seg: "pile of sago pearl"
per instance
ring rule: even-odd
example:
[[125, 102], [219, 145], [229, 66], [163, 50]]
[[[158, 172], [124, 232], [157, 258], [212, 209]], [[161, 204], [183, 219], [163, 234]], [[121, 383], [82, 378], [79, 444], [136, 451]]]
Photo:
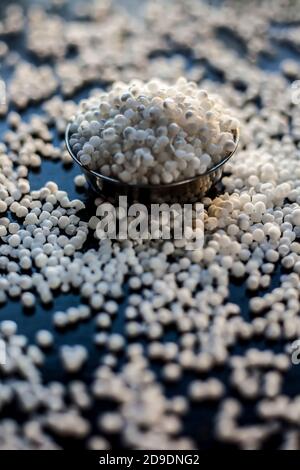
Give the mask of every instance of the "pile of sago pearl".
[[238, 122], [224, 106], [218, 97], [209, 95], [205, 90], [199, 89], [196, 83], [180, 78], [173, 86], [159, 80], [152, 80], [146, 83], [136, 80], [131, 81], [129, 85], [119, 82], [115, 84], [109, 92], [105, 92], [81, 102], [79, 111], [70, 127], [70, 145], [75, 155], [84, 166], [101, 174], [131, 184], [167, 184], [205, 174], [236, 148], [235, 136], [238, 128]]

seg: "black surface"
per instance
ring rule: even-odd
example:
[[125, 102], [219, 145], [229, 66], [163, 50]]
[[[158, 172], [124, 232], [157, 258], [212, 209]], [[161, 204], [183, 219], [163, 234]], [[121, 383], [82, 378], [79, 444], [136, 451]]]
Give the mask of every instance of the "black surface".
[[[77, 305], [81, 302], [79, 294], [74, 292], [64, 295], [58, 294], [55, 298], [53, 303], [46, 308], [38, 301], [34, 311], [25, 311], [18, 301], [9, 301], [5, 306], [0, 308], [0, 321], [8, 319], [16, 321], [18, 325], [18, 332], [27, 336], [30, 342], [34, 343], [34, 338], [37, 331], [46, 328], [55, 333], [55, 346], [51, 352], [46, 355], [46, 361], [41, 370], [45, 383], [55, 381], [68, 382], [70, 377], [64, 372], [58, 354], [59, 347], [63, 344], [84, 344], [89, 350], [89, 359], [82, 372], [71, 377], [80, 378], [90, 384], [93, 371], [105, 351], [97, 348], [93, 343], [93, 334], [97, 331], [92, 321], [82, 323], [61, 333], [53, 328], [52, 315], [57, 310], [65, 311], [68, 307]], [[93, 200], [93, 194], [83, 191], [77, 192], [72, 179], [81, 171], [74, 165], [66, 168], [60, 161], [43, 160], [41, 169], [37, 171], [30, 171], [29, 179], [32, 190], [40, 188], [43, 184], [50, 180], [56, 181], [61, 189], [66, 190], [71, 198], [78, 197], [86, 202], [92, 214]], [[213, 430], [213, 420], [219, 404], [206, 402], [194, 405], [184, 419], [184, 434], [193, 437], [201, 448], [211, 448], [226, 447], [215, 442], [212, 434]], [[230, 301], [239, 304], [244, 318], [249, 321], [251, 315], [248, 304], [250, 297], [243, 282], [232, 282], [230, 288]], [[274, 59], [262, 57], [260, 63], [261, 67], [273, 73], [278, 73], [281, 63], [284, 58], [300, 56], [290, 49], [278, 46], [278, 54]], [[292, 397], [300, 393], [300, 366], [293, 366], [285, 377], [284, 392]], [[166, 386], [168, 396], [184, 395], [190, 382], [194, 378], [191, 374], [186, 373], [183, 380], [176, 385]], [[103, 410], [114, 409], [114, 403], [107, 401], [95, 402], [94, 407], [85, 414], [90, 420], [96, 431], [95, 418]], [[258, 421], [255, 411], [256, 402], [250, 400], [244, 403], [244, 412], [240, 422], [244, 424], [250, 424]], [[9, 44], [12, 49], [18, 51], [23, 59], [33, 60], [24, 47], [24, 39], [21, 34], [10, 37]], [[112, 327], [111, 332], [122, 332], [124, 327], [124, 310], [126, 303], [126, 296], [121, 303]], [[243, 54], [243, 46], [225, 30], [219, 32], [220, 39], [228, 43], [228, 47], [237, 48], [239, 52]], [[241, 354], [252, 346], [262, 349], [266, 348], [266, 343], [262, 341], [253, 342], [242, 342], [235, 346], [234, 352]], [[214, 375], [222, 379], [226, 385], [227, 391], [232, 396], [236, 395], [229, 383], [229, 370], [226, 366], [219, 370], [215, 370]], [[12, 406], [0, 412], [0, 417], [13, 417], [22, 422], [26, 417]], [[33, 114], [41, 113], [40, 104], [35, 104], [22, 113], [22, 117], [26, 120]], [[222, 81], [222, 76], [207, 63], [206, 77], [213, 80]], [[264, 293], [278, 286], [282, 268], [278, 267], [272, 277], [272, 284]], [[72, 98], [77, 102], [81, 99], [87, 97], [93, 85], [77, 92]], [[185, 55], [188, 68], [193, 66], [193, 57], [186, 51], [174, 49], [172, 53]], [[278, 447], [281, 442], [281, 435], [275, 435], [267, 442], [266, 447]], [[66, 449], [74, 447], [74, 440], [54, 439]], [[165, 341], [176, 341], [176, 332], [170, 330], [164, 337]], [[60, 146], [64, 136], [59, 136], [53, 130], [53, 140], [56, 146]], [[0, 119], [0, 138], [8, 128], [5, 119]], [[2, 68], [0, 72], [3, 78], [8, 82], [11, 74], [11, 70]], [[276, 352], [282, 352], [285, 344], [276, 342]], [[161, 369], [158, 361], [154, 366], [154, 370], [159, 378]], [[117, 437], [113, 442], [116, 448], [121, 445]], [[76, 448], [84, 447], [84, 442], [76, 443]], [[11, 2], [1, 0], [1, 7], [6, 3]], [[165, 54], [158, 51], [156, 55]], [[119, 366], [123, 363], [120, 357]], [[173, 54], [168, 52], [169, 56]]]

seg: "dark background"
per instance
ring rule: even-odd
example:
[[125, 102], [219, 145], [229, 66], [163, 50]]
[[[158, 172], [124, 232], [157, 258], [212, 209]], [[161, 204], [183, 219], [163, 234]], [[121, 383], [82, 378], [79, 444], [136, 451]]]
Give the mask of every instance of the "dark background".
[[[18, 325], [18, 332], [27, 336], [30, 343], [34, 343], [35, 333], [41, 329], [47, 329], [55, 334], [55, 347], [46, 356], [46, 361], [42, 369], [44, 382], [59, 381], [67, 384], [70, 378], [63, 370], [58, 354], [59, 347], [64, 344], [83, 344], [89, 349], [89, 359], [82, 372], [71, 377], [83, 379], [90, 384], [93, 371], [98, 364], [103, 351], [95, 347], [93, 343], [93, 336], [97, 331], [93, 322], [81, 323], [61, 333], [53, 328], [52, 315], [57, 310], [65, 311], [70, 306], [77, 305], [81, 302], [80, 297], [76, 291], [65, 295], [57, 295], [52, 304], [46, 307], [37, 302], [36, 308], [32, 312], [24, 311], [18, 301], [10, 301], [4, 306], [0, 308], [0, 321], [7, 319], [15, 320]], [[78, 192], [72, 180], [80, 171], [76, 166], [66, 167], [61, 163], [44, 159], [40, 171], [30, 171], [30, 184], [32, 190], [38, 189], [49, 180], [57, 181], [61, 189], [65, 189], [71, 198], [79, 197], [85, 201], [91, 214], [93, 205], [92, 195], [83, 191]], [[221, 445], [215, 442], [212, 433], [213, 428], [212, 423], [219, 403], [200, 403], [192, 407], [185, 419], [184, 433], [193, 437], [201, 448], [215, 448]], [[279, 73], [281, 61], [285, 58], [293, 58], [300, 59], [300, 55], [290, 48], [277, 45], [275, 58], [262, 58], [260, 66], [274, 74]], [[238, 283], [232, 283], [230, 301], [239, 304], [245, 319], [250, 319], [248, 302], [249, 296], [243, 282]], [[285, 376], [283, 392], [291, 396], [297, 396], [300, 391], [300, 366], [293, 366]], [[24, 59], [36, 61], [25, 49], [22, 34], [11, 35], [7, 42], [12, 50], [17, 51]], [[166, 386], [167, 396], [175, 396], [179, 394], [185, 394], [187, 387], [193, 377], [187, 373], [182, 381], [176, 385]], [[255, 413], [255, 402], [250, 401], [244, 403], [244, 413], [239, 424], [246, 424], [257, 423], [257, 417]], [[85, 414], [95, 426], [94, 419], [101, 410], [114, 409], [114, 404], [107, 402], [96, 402], [93, 408]], [[122, 332], [124, 325], [123, 311], [126, 304], [126, 297], [120, 305], [119, 311], [113, 323], [112, 332]], [[263, 350], [267, 344], [263, 341], [251, 341], [236, 345], [232, 353], [242, 353], [252, 346]], [[134, 14], [142, 14], [142, 2], [138, 0], [119, 0], [121, 4]], [[25, 416], [14, 408], [6, 408], [0, 412], [0, 417], [12, 417], [23, 423]], [[33, 114], [40, 114], [41, 110], [39, 105], [33, 105], [22, 112], [22, 118], [26, 121]], [[230, 391], [230, 384], [228, 383], [229, 369], [224, 367], [213, 374], [222, 379]], [[77, 103], [81, 99], [87, 97], [89, 92], [95, 86], [91, 86], [80, 90], [72, 97]], [[272, 290], [279, 285], [280, 276], [282, 272], [279, 265], [272, 278], [272, 285], [264, 293]], [[277, 448], [281, 443], [282, 435], [276, 435], [266, 443], [266, 447]], [[55, 439], [65, 448], [74, 448], [74, 440]], [[229, 34], [224, 34], [223, 40], [238, 49], [240, 47]], [[11, 74], [11, 70], [1, 67], [0, 74], [8, 82]], [[165, 341], [176, 341], [176, 332], [171, 330], [164, 337]], [[7, 129], [5, 119], [1, 118], [0, 123], [0, 138]], [[208, 78], [218, 81], [222, 79], [208, 68], [207, 73]], [[62, 139], [53, 131], [54, 143], [59, 147]], [[280, 352], [284, 350], [284, 343], [276, 342], [275, 351]], [[62, 8], [62, 13], [67, 19], [70, 14], [68, 5]], [[12, 4], [7, 0], [1, 0], [1, 10], [7, 4]], [[156, 372], [160, 377], [160, 367], [159, 363], [154, 367]], [[122, 444], [116, 439], [112, 441], [114, 446], [118, 447]], [[83, 442], [76, 443], [76, 448], [85, 447]], [[29, 4], [25, 0], [13, 3]], [[46, 2], [38, 1], [30, 3], [42, 4]], [[186, 57], [192, 67], [192, 59]], [[277, 25], [278, 29], [287, 25]], [[121, 357], [119, 366], [123, 365]], [[229, 395], [234, 396], [234, 391]]]

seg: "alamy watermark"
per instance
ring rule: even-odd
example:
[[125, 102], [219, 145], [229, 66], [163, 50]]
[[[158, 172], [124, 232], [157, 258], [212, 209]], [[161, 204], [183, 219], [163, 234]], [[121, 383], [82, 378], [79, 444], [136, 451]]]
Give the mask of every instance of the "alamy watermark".
[[6, 345], [4, 341], [0, 339], [0, 365], [5, 365], [6, 363]]
[[293, 82], [291, 86], [291, 102], [295, 105], [300, 105], [300, 80], [297, 80]]
[[291, 356], [291, 360], [293, 365], [300, 365], [300, 339], [299, 339], [297, 340], [296, 340], [291, 344], [289, 348]]
[[6, 105], [7, 101], [6, 85], [4, 81], [4, 80], [1, 79], [1, 76], [0, 79], [0, 106]]
[[203, 248], [204, 238], [204, 207], [202, 203], [188, 204], [182, 204], [176, 203], [169, 205], [165, 203], [159, 204], [152, 204], [149, 206], [139, 203], [128, 205], [127, 196], [120, 196], [118, 207], [106, 202], [97, 207], [96, 218], [97, 216], [96, 234], [99, 239], [130, 240], [167, 240], [174, 241], [176, 246], [180, 246], [187, 250], [197, 250]]

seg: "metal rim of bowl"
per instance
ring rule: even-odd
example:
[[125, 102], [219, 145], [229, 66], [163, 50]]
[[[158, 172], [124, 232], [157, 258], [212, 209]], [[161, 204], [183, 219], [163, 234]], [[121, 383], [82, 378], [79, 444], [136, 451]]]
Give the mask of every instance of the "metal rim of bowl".
[[237, 149], [239, 143], [240, 135], [239, 129], [237, 129], [233, 132], [234, 140], [236, 145], [234, 150], [231, 152], [222, 160], [206, 172], [200, 175], [197, 175], [191, 178], [170, 183], [164, 184], [153, 185], [149, 184], [135, 184], [125, 183], [120, 180], [103, 175], [95, 171], [90, 169], [83, 165], [80, 161], [74, 154], [69, 142], [69, 138], [70, 128], [72, 123], [70, 122], [67, 126], [65, 133], [65, 141], [67, 149], [70, 155], [75, 162], [85, 171], [97, 178], [99, 178], [111, 184], [117, 185], [121, 184], [132, 188], [149, 190], [163, 187], [164, 189], [177, 187], [191, 183], [211, 174], [222, 167], [235, 153]]

